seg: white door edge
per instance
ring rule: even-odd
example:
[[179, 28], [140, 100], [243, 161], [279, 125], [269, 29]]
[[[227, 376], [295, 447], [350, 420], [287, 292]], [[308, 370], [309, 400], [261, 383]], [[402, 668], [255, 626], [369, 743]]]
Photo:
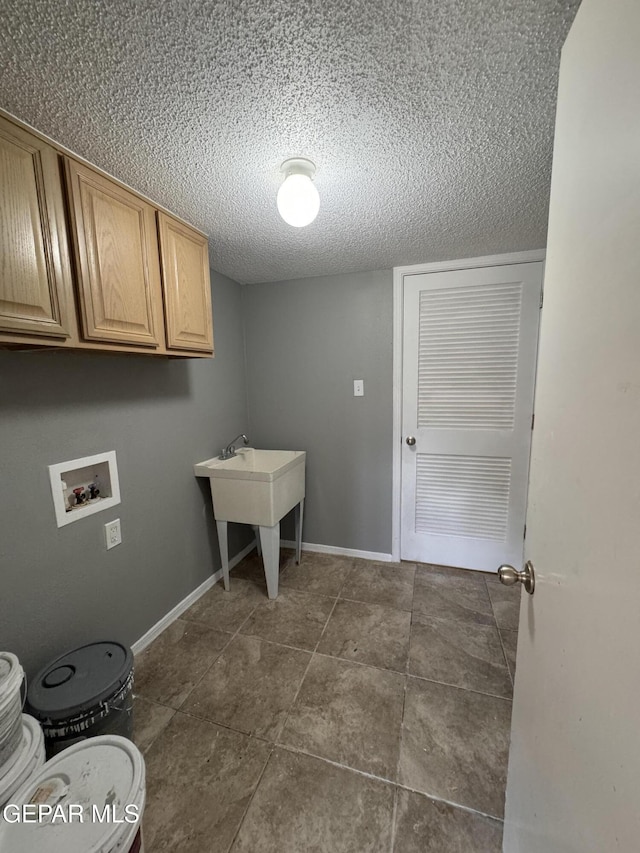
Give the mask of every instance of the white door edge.
[[398, 563], [401, 558], [401, 470], [403, 351], [404, 275], [410, 275], [524, 263], [545, 262], [546, 249], [537, 249], [528, 251], [403, 266], [393, 268], [393, 406], [392, 455], [392, 559]]

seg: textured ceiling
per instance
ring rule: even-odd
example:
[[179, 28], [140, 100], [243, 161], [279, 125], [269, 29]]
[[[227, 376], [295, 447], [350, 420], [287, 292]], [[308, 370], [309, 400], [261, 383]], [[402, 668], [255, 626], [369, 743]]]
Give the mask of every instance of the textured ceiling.
[[[2, 0], [0, 11], [0, 105], [209, 233], [212, 266], [242, 283], [310, 276], [541, 247], [545, 244], [557, 72], [560, 49], [580, 0], [196, 0]], [[279, 219], [275, 202], [281, 160], [298, 154], [315, 161], [322, 209], [312, 226], [295, 230]]]

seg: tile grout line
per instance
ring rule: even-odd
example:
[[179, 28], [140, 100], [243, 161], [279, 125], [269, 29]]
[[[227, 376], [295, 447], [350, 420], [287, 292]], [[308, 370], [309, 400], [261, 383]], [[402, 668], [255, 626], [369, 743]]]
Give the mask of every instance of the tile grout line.
[[409, 642], [404, 671], [404, 677], [402, 707], [400, 722], [398, 752], [395, 777], [396, 781], [394, 788], [394, 800], [392, 816], [390, 853], [394, 853], [396, 840], [398, 804], [400, 787], [400, 773], [403, 743], [404, 739], [404, 724], [406, 705], [406, 701], [413, 634], [413, 617], [414, 613], [413, 608], [417, 571], [417, 566], [414, 575], [412, 589], [411, 606], [411, 617], [409, 625]]
[[[438, 616], [418, 610], [413, 610], [412, 613], [427, 621], [433, 621], [437, 623], [444, 623], [467, 626], [474, 628], [499, 630], [492, 612], [491, 614], [487, 614], [492, 621], [491, 623], [480, 622], [475, 620], [464, 619], [448, 616]], [[479, 610], [473, 612], [481, 613]]]
[[465, 812], [502, 823], [504, 823], [504, 819], [463, 804], [432, 794], [428, 794], [422, 791], [403, 785], [398, 785], [399, 788], [413, 794], [426, 797], [430, 800], [437, 802], [442, 803]]
[[267, 768], [276, 746], [274, 742], [270, 749], [253, 791], [246, 806], [230, 844], [227, 848], [227, 853], [231, 853], [230, 852], [235, 844], [243, 825], [245, 819]]
[[154, 700], [147, 699], [141, 695], [138, 698], [134, 692], [133, 696], [134, 702], [133, 710], [134, 724], [135, 726], [135, 699], [139, 698], [146, 702], [150, 702], [173, 712], [167, 721], [159, 730], [143, 750], [138, 747], [143, 756], [148, 752], [160, 736], [165, 730], [177, 712], [177, 710]]
[[355, 559], [353, 558], [349, 567], [346, 572], [337, 595], [337, 598], [340, 599], [342, 598], [342, 592], [349, 578], [355, 569], [356, 568], [355, 563]]
[[[501, 625], [498, 620], [492, 597], [489, 591], [490, 587], [495, 585], [485, 580], [485, 585], [487, 589], [487, 593], [491, 606], [493, 617], [498, 631], [505, 630], [512, 630], [518, 632], [519, 628], [519, 624], [515, 627], [511, 627], [507, 625]], [[516, 587], [519, 593], [518, 602], [518, 612], [521, 604], [522, 592], [520, 587]], [[498, 588], [502, 589], [502, 584], [498, 584]]]
[[398, 757], [396, 768], [396, 784], [399, 784], [400, 774], [400, 769], [403, 739], [407, 691], [409, 680], [409, 673], [413, 635], [413, 607], [415, 592], [417, 569], [414, 573], [414, 579], [412, 591], [412, 609], [409, 630], [409, 646], [405, 665], [404, 678], [402, 711], [400, 724]]
[[[172, 706], [157, 699], [152, 699], [146, 696], [143, 693], [135, 694], [135, 658], [134, 661], [134, 698], [138, 696], [143, 699], [173, 710], [177, 711], [181, 709], [195, 688], [209, 672], [237, 634], [239, 629], [233, 632], [224, 630], [218, 628], [214, 628], [208, 623], [198, 620], [183, 619], [180, 617], [174, 621], [183, 621], [190, 625], [198, 625], [209, 629], [219, 634], [226, 634], [230, 637], [221, 648], [213, 661], [194, 685], [178, 708]], [[150, 649], [157, 640], [162, 637], [167, 629], [164, 629], [148, 648]], [[147, 649], [144, 649], [140, 656], [144, 655]], [[246, 619], [241, 623], [244, 625]]]
[[396, 674], [402, 676], [406, 675], [406, 669], [395, 669], [376, 665], [365, 662], [343, 657], [339, 655], [334, 655], [319, 651], [312, 652], [319, 656], [348, 663], [367, 668], [373, 669], [379, 672]]
[[398, 736], [398, 755], [396, 763], [393, 816], [392, 816], [391, 839], [391, 853], [394, 853], [395, 844], [398, 798], [398, 794], [400, 787], [400, 774], [402, 751], [404, 736], [404, 724], [406, 705], [406, 701], [408, 682], [408, 673], [411, 645], [411, 631], [410, 633], [410, 641], [403, 681], [402, 713], [400, 719], [400, 724]]
[[512, 703], [512, 696], [500, 696], [494, 693], [491, 693], [472, 688], [465, 687], [451, 683], [428, 678], [408, 672], [407, 677], [421, 681], [440, 685], [462, 691], [472, 693], [476, 695], [485, 696], [498, 699]]
[[277, 743], [276, 746], [289, 752], [294, 754], [306, 756], [326, 763], [332, 766], [355, 774], [371, 780], [394, 787], [398, 784], [388, 777], [379, 776], [374, 773], [347, 765], [333, 759], [331, 759], [303, 748], [283, 743]]
[[[174, 714], [159, 731], [147, 747], [145, 753], [149, 751], [158, 738], [166, 729], [176, 713], [182, 708], [189, 698], [194, 690], [198, 686], [214, 665], [236, 635], [217, 629], [213, 629], [210, 625], [204, 626], [221, 633], [229, 633], [229, 638], [198, 681], [193, 685], [178, 708], [172, 706], [154, 699], [150, 699], [143, 694], [135, 694], [135, 656], [134, 659], [134, 701], [137, 695], [143, 699], [173, 710]], [[148, 648], [151, 648], [153, 644], [167, 631], [166, 627]], [[199, 621], [194, 623], [188, 620], [181, 620], [191, 624], [205, 625]], [[144, 654], [147, 650], [146, 648], [140, 655]]]
[[[292, 586], [285, 583], [279, 583], [279, 594], [282, 589], [293, 592], [298, 592], [307, 595], [323, 598], [329, 598], [333, 599], [338, 597], [338, 594], [332, 594], [320, 592], [313, 590], [307, 590]], [[246, 578], [236, 578], [235, 581], [243, 581], [259, 588], [262, 592], [266, 593], [266, 587], [264, 583]], [[268, 601], [274, 601], [278, 599], [268, 599]]]
[[[197, 687], [198, 687], [233, 641], [239, 633], [241, 629], [251, 617], [253, 613], [260, 604], [256, 604], [248, 615], [240, 624], [236, 631], [232, 633], [229, 639], [222, 648], [210, 665], [198, 680], [194, 684], [177, 710], [179, 710], [183, 707]], [[205, 624], [203, 623], [195, 623], [198, 624]]]
[[254, 639], [267, 644], [281, 647], [292, 651], [303, 652], [309, 654], [313, 654], [313, 648], [304, 648], [300, 646], [296, 646], [285, 643], [278, 642], [265, 638], [264, 638], [257, 634], [240, 634], [239, 636], [249, 639]]
[[377, 602], [367, 601], [361, 599], [351, 598], [345, 596], [339, 595], [340, 601], [347, 601], [352, 603], [363, 604], [370, 606], [379, 607], [399, 612], [408, 613], [412, 613], [412, 608], [402, 608], [387, 604], [381, 604]]
[[319, 639], [314, 650], [311, 654], [297, 690], [281, 727], [276, 737], [272, 743], [267, 759], [246, 808], [240, 821], [236, 832], [230, 845], [227, 849], [227, 853], [230, 853], [238, 837], [251, 805], [259, 787], [267, 767], [276, 747], [280, 746], [279, 742], [279, 738], [287, 723], [291, 710], [297, 699], [314, 656], [315, 650], [321, 639], [337, 603], [337, 597], [326, 621]]
[[437, 802], [441, 802], [458, 809], [496, 821], [503, 822], [504, 819], [472, 807], [429, 793], [372, 773], [347, 765], [301, 748], [282, 743], [276, 743], [274, 746], [294, 754], [310, 757], [346, 771], [380, 783], [416, 794]]
[[514, 683], [514, 679], [507, 656], [504, 644], [500, 627], [498, 623], [492, 598], [489, 589], [489, 583], [485, 578], [485, 585], [487, 589], [487, 594], [489, 598], [496, 627], [505, 662], [511, 683], [512, 687], [512, 693], [513, 695]]
[[491, 612], [496, 627], [499, 631], [497, 619], [493, 602], [486, 579], [485, 578], [484, 583], [487, 595], [490, 603]]
[[512, 687], [512, 693], [513, 695], [514, 682], [513, 673], [512, 675], [510, 666], [506, 652], [502, 636], [500, 630], [498, 629], [499, 640], [501, 645], [502, 650]]
[[397, 785], [394, 786], [393, 805], [391, 820], [391, 824], [390, 845], [389, 849], [390, 853], [394, 853], [396, 834], [396, 827], [398, 804], [399, 789]]
[[323, 629], [313, 650], [310, 655], [308, 662], [293, 699], [290, 705], [284, 720], [275, 740], [276, 745], [281, 746], [280, 742], [280, 738], [285, 729], [294, 706], [297, 700], [308, 673], [308, 671], [315, 656], [317, 647], [320, 643], [339, 600], [336, 598], [332, 608], [325, 622]]
[[[136, 693], [134, 689], [133, 696], [134, 700], [137, 698], [141, 699], [146, 702], [157, 705], [175, 712], [177, 710], [171, 706], [165, 703], [155, 699], [150, 699], [143, 695], [144, 694]], [[134, 688], [135, 686], [135, 676], [134, 678]]]
[[191, 710], [181, 710], [175, 712], [188, 717], [207, 723], [244, 736], [250, 738], [264, 742], [271, 746], [272, 746], [274, 742], [250, 732], [234, 727], [228, 723], [216, 721], [200, 715]]
[[[235, 637], [237, 632], [231, 634], [229, 639], [221, 649], [218, 654], [210, 665], [205, 671], [201, 677], [191, 688], [178, 708], [166, 704], [158, 701], [149, 699], [142, 694], [136, 694], [146, 701], [150, 701], [154, 703], [170, 709], [174, 712], [164, 725], [149, 744], [145, 750], [145, 754], [149, 751], [158, 738], [166, 729], [176, 713], [180, 712], [194, 691], [210, 671]], [[134, 689], [135, 687], [135, 671], [134, 673]], [[205, 624], [203, 623], [195, 622], [194, 624]], [[219, 631], [217, 633], [229, 633]], [[134, 691], [134, 701], [136, 697], [136, 695]]]

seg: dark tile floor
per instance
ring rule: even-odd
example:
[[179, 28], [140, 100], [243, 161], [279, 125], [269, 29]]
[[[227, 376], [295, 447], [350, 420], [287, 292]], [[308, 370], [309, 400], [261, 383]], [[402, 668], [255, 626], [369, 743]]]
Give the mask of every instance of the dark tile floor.
[[300, 567], [283, 550], [279, 599], [268, 601], [260, 559], [253, 553], [232, 571], [230, 593], [217, 583], [136, 659], [135, 736], [147, 762], [147, 803], [144, 820], [145, 850], [190, 853], [494, 853], [500, 852], [520, 591], [499, 586], [493, 576], [418, 564], [386, 564], [305, 552]]

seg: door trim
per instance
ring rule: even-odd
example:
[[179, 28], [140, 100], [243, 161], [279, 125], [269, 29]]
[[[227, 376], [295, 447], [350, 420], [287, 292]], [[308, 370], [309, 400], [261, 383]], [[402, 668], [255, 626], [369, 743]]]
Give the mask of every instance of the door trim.
[[402, 367], [403, 345], [403, 311], [404, 277], [410, 275], [535, 262], [544, 262], [546, 254], [545, 249], [527, 251], [397, 267], [393, 268], [393, 412], [392, 481], [392, 557], [395, 562], [400, 562], [401, 504], [401, 452], [402, 430], [402, 394], [403, 372]]

